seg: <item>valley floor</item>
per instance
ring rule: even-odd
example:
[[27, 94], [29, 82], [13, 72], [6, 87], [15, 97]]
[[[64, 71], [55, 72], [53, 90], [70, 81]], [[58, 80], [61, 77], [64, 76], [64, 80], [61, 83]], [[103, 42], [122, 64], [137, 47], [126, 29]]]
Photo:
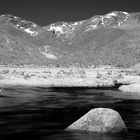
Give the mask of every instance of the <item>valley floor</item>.
[[78, 68], [74, 67], [68, 68], [61, 68], [35, 67], [34, 68], [28, 67], [12, 67], [0, 66], [0, 86], [19, 86], [17, 85], [24, 86], [33, 86], [54, 87], [75, 87], [79, 86], [86, 87], [111, 87], [116, 85], [117, 84], [129, 84], [133, 83], [140, 82], [140, 79], [139, 72], [132, 69], [131, 69], [109, 68], [108, 66], [104, 67], [92, 68]]

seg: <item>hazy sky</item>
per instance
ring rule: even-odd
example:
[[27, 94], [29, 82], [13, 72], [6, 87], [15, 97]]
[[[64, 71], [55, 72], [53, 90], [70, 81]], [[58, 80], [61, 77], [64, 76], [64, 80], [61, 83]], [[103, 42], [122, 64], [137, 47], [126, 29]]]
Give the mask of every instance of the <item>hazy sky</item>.
[[77, 21], [89, 18], [97, 14], [105, 14], [114, 10], [119, 10], [129, 12], [140, 12], [140, 0], [134, 1], [136, 0], [0, 0], [0, 14], [6, 14], [6, 13], [21, 17], [27, 20], [33, 21], [34, 22], [42, 26], [44, 26], [57, 21]]

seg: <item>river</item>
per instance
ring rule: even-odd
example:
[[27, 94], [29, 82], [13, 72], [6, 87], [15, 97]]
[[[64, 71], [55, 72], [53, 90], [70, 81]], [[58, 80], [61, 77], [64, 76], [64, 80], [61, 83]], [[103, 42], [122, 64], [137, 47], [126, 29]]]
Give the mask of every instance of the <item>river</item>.
[[[122, 139], [132, 140], [140, 138], [140, 94], [130, 93], [124, 93], [120, 91], [116, 88], [81, 88], [77, 87], [73, 88], [48, 88], [38, 87], [34, 88], [24, 87], [6, 87], [1, 90], [0, 96], [0, 139], [3, 140], [7, 139], [20, 140], [94, 140], [124, 140]], [[111, 108], [119, 112], [123, 119], [128, 129], [128, 133], [118, 134], [105, 134], [91, 133], [71, 132], [65, 131], [65, 128], [75, 121], [91, 109], [97, 108], [98, 107], [104, 107]]]

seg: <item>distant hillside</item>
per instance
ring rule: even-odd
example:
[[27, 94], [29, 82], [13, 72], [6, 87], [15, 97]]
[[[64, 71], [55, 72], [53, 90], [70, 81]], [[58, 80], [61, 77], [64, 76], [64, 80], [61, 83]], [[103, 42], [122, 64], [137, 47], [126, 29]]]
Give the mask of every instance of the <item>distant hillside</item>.
[[131, 13], [115, 11], [104, 15], [96, 15], [89, 19], [81, 21], [68, 23], [66, 22], [59, 22], [43, 27], [29, 21], [24, 20], [18, 17], [10, 15], [4, 15], [0, 16], [0, 65], [34, 65], [57, 66], [69, 66], [73, 65], [82, 67], [94, 65], [111, 65], [121, 67], [128, 67], [133, 66], [140, 63], [140, 13]]

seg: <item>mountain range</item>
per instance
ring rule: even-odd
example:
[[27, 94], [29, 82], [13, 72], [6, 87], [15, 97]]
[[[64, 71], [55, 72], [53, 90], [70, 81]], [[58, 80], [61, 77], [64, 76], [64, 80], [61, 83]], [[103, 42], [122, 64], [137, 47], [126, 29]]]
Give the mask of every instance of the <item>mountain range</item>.
[[101, 65], [108, 65], [120, 67], [129, 67], [134, 66], [140, 63], [140, 13], [130, 13], [119, 11], [114, 11], [105, 15], [96, 15], [88, 19], [80, 21], [74, 22], [58, 22], [42, 27], [34, 23], [15, 16], [6, 14], [0, 16], [0, 65], [14, 65], [18, 66], [23, 65], [50, 66], [59, 67], [63, 67], [78, 66], [83, 67]]

